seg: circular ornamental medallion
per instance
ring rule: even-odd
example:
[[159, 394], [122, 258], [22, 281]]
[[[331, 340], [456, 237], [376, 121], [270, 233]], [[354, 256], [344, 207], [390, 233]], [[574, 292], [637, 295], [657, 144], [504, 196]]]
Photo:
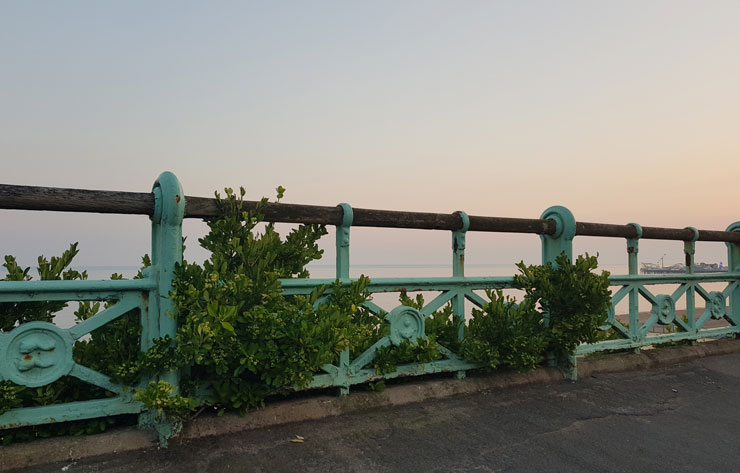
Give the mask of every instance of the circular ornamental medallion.
[[425, 338], [424, 317], [417, 309], [405, 306], [400, 306], [392, 310], [386, 317], [390, 324], [390, 340], [393, 345], [397, 346], [406, 339], [414, 343], [419, 338]]
[[662, 325], [667, 325], [673, 323], [676, 315], [675, 308], [675, 304], [670, 295], [660, 295], [656, 297], [656, 302], [653, 306], [652, 313], [657, 316], [658, 323]]
[[4, 377], [18, 384], [30, 387], [39, 387], [50, 383], [69, 373], [74, 365], [72, 354], [73, 339], [67, 332], [48, 322], [30, 322], [17, 327], [8, 334], [8, 342], [4, 353], [2, 369]]
[[712, 318], [716, 319], [720, 319], [725, 316], [726, 308], [726, 303], [724, 294], [722, 292], [714, 291], [709, 294], [709, 298], [707, 302], [707, 308], [710, 312]]

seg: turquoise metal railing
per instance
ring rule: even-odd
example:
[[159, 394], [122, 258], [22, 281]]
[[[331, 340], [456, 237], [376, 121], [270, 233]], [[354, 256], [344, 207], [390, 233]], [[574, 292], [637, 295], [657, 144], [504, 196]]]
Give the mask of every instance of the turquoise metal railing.
[[[609, 330], [615, 335], [615, 339], [579, 347], [576, 354], [585, 354], [603, 350], [632, 348], [637, 349], [643, 346], [686, 340], [695, 340], [737, 334], [740, 330], [740, 256], [738, 244], [727, 242], [728, 256], [728, 273], [694, 273], [695, 244], [699, 236], [699, 231], [689, 226], [694, 237], [684, 242], [687, 273], [678, 275], [639, 275], [638, 267], [639, 240], [643, 233], [639, 224], [630, 224], [636, 229], [637, 237], [627, 239], [628, 268], [629, 274], [610, 277], [613, 288], [617, 288], [612, 297], [612, 305], [609, 310], [607, 324], [601, 329]], [[616, 318], [614, 307], [626, 297], [628, 301], [628, 323], [624, 324]], [[639, 302], [641, 298], [652, 306], [648, 320], [640, 321]], [[676, 289], [669, 294], [652, 294], [649, 286], [677, 285]], [[676, 307], [681, 298], [686, 300], [686, 318], [678, 317]], [[706, 328], [707, 321], [724, 319], [728, 323], [727, 327]], [[707, 291], [701, 284], [724, 283], [725, 287], [719, 291]], [[662, 335], [651, 334], [651, 330], [657, 326], [671, 327], [670, 332]], [[728, 232], [740, 231], [740, 221], [727, 227]], [[697, 302], [705, 304], [702, 312], [697, 313]]]
[[[543, 262], [553, 262], [563, 251], [572, 259], [574, 237], [579, 235], [626, 238], [629, 274], [612, 276], [613, 301], [604, 330], [610, 334], [609, 340], [579, 347], [576, 355], [611, 349], [633, 349], [661, 343], [733, 335], [740, 332], [740, 221], [729, 226], [727, 231], [663, 228], [576, 222], [570, 210], [558, 206], [547, 209], [539, 219], [525, 219], [469, 216], [463, 212], [440, 214], [354, 209], [347, 204], [331, 207], [270, 203], [263, 209], [268, 222], [332, 224], [336, 226], [336, 278], [345, 283], [350, 283], [350, 231], [353, 226], [450, 230], [452, 243], [452, 277], [372, 279], [368, 288], [371, 293], [426, 291], [439, 293], [420, 309], [402, 306], [382, 308], [370, 301], [365, 304], [374, 314], [386, 313], [390, 333], [351, 360], [349, 351], [344, 351], [336, 364], [325, 365], [307, 388], [336, 387], [345, 395], [352, 385], [378, 379], [452, 371], [460, 377], [475, 366], [443, 346], [440, 350], [444, 358], [433, 362], [402, 365], [393, 373], [381, 374], [367, 367], [379, 349], [424, 335], [424, 319], [449, 303], [454, 317], [464, 321], [467, 303], [480, 307], [487, 303], [475, 290], [515, 288], [513, 277], [465, 277], [466, 233], [472, 231], [533, 233], [541, 236]], [[75, 363], [70, 350], [74, 341], [131, 311], [139, 311], [142, 325], [141, 350], [147, 350], [153, 338], [176, 333], [169, 294], [175, 264], [182, 259], [182, 219], [218, 216], [220, 211], [213, 198], [185, 197], [176, 177], [166, 172], [156, 181], [152, 194], [9, 186], [0, 186], [0, 208], [17, 209], [146, 214], [152, 218], [152, 265], [143, 279], [130, 281], [45, 281], [0, 283], [0, 302], [48, 300], [114, 300], [117, 304], [66, 331], [45, 322], [30, 322], [0, 335], [0, 379], [28, 386], [41, 386], [68, 374], [113, 392], [113, 398], [15, 410], [0, 416], [0, 429], [21, 426], [126, 413], [142, 413], [142, 406], [131, 399], [131, 388], [114, 384], [107, 377]], [[661, 276], [637, 274], [639, 240], [654, 239], [683, 241], [689, 270], [687, 274]], [[692, 270], [695, 241], [726, 242], [730, 265], [728, 273], [694, 274]], [[283, 279], [281, 284], [286, 294], [308, 294], [319, 285], [331, 285], [335, 279]], [[629, 303], [628, 322], [620, 321], [612, 308], [626, 297]], [[639, 299], [647, 301], [652, 308], [650, 317], [642, 322], [639, 317]], [[653, 294], [649, 287], [670, 284], [678, 286], [671, 294]], [[676, 303], [683, 297], [687, 303], [686, 320], [676, 316]], [[705, 328], [709, 319], [725, 319], [727, 327]], [[650, 330], [658, 325], [674, 327], [670, 333], [655, 335]], [[565, 375], [575, 379], [576, 357], [572, 357]], [[704, 290], [707, 283], [724, 283], [722, 291]], [[168, 373], [162, 378], [177, 386], [178, 373]], [[141, 423], [152, 423], [152, 418], [143, 412]], [[706, 305], [700, 314], [696, 308], [697, 299]], [[166, 438], [166, 427], [152, 425]]]
[[[172, 173], [162, 173], [153, 186], [152, 231], [152, 265], [144, 270], [144, 278], [133, 280], [87, 281], [36, 281], [0, 282], [0, 302], [63, 301], [116, 301], [113, 305], [71, 328], [62, 329], [51, 323], [36, 321], [23, 324], [6, 333], [0, 333], [0, 381], [9, 381], [28, 387], [38, 387], [50, 384], [63, 376], [71, 376], [109, 391], [113, 396], [108, 398], [35, 407], [14, 409], [0, 416], [0, 429], [109, 416], [121, 414], [137, 414], [143, 411], [142, 405], [132, 399], [133, 387], [116, 384], [108, 377], [74, 361], [72, 352], [75, 341], [133, 311], [138, 311], [141, 325], [141, 351], [151, 348], [152, 340], [167, 335], [174, 336], [176, 329], [175, 320], [172, 316], [173, 303], [168, 296], [172, 282], [175, 263], [182, 261], [182, 223], [185, 201], [180, 184]], [[164, 379], [177, 384], [177, 373], [166, 373]], [[152, 423], [152, 418], [142, 417], [142, 423]]]
[[[610, 333], [610, 340], [578, 347], [575, 356], [601, 351], [642, 347], [664, 343], [732, 335], [740, 332], [740, 259], [737, 243], [727, 243], [729, 266], [728, 273], [693, 274], [693, 259], [695, 244], [699, 237], [699, 230], [689, 228], [691, 240], [684, 242], [688, 274], [677, 276], [637, 275], [637, 255], [643, 228], [636, 224], [629, 224], [634, 230], [634, 236], [627, 238], [628, 276], [610, 276], [611, 286], [618, 288], [613, 295], [607, 321], [602, 330]], [[515, 289], [513, 277], [464, 277], [465, 236], [470, 226], [470, 219], [464, 212], [457, 212], [463, 222], [461, 228], [452, 232], [452, 278], [392, 278], [370, 279], [369, 293], [427, 291], [440, 293], [420, 310], [400, 306], [388, 310], [368, 301], [367, 308], [376, 314], [389, 313], [390, 335], [380, 340], [354, 360], [350, 360], [349, 350], [345, 350], [337, 365], [327, 365], [308, 387], [340, 387], [340, 392], [346, 395], [351, 385], [379, 379], [453, 371], [462, 377], [465, 371], [477, 367], [462, 359], [445, 347], [441, 348], [444, 360], [400, 366], [394, 373], [382, 374], [365, 367], [378, 349], [395, 343], [393, 336], [408, 319], [413, 330], [407, 330], [404, 338], [412, 341], [424, 334], [423, 320], [448, 303], [452, 305], [454, 317], [465, 319], [467, 301], [480, 308], [487, 302], [473, 291], [483, 289]], [[579, 226], [568, 209], [556, 205], [546, 210], [540, 219], [555, 222], [555, 232], [542, 235], [542, 262], [553, 262], [563, 251], [572, 261], [573, 241]], [[349, 239], [353, 212], [349, 204], [340, 204], [344, 216], [336, 231], [336, 278], [349, 284]], [[308, 294], [318, 286], [332, 284], [331, 279], [284, 279], [282, 285], [287, 294]], [[625, 296], [629, 297], [629, 323], [625, 325], [617, 319], [614, 308]], [[638, 297], [646, 299], [653, 306], [650, 319], [640, 323]], [[647, 286], [677, 284], [677, 289], [670, 294], [652, 294]], [[567, 378], [577, 378], [577, 360], [574, 355], [562, 369]], [[682, 296], [686, 296], [687, 306], [686, 321], [676, 315], [676, 304]], [[702, 288], [701, 283], [726, 282], [725, 290], [708, 292]], [[726, 320], [730, 326], [719, 328], [703, 328], [709, 318]], [[611, 230], [597, 224], [580, 224], [584, 233]], [[656, 335], [650, 331], [656, 325], [673, 326], [671, 333]], [[697, 317], [695, 304], [697, 293], [706, 303], [705, 310]], [[740, 231], [740, 222], [728, 227], [727, 232]], [[731, 308], [725, 307], [729, 299]]]

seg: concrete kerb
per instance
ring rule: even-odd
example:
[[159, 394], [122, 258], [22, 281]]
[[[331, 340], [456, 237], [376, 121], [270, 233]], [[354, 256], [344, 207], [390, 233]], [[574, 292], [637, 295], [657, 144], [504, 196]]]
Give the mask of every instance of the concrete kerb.
[[[228, 413], [220, 417], [210, 416], [199, 417], [189, 422], [175, 441], [186, 442], [201, 438], [301, 421], [320, 419], [370, 409], [394, 406], [531, 384], [566, 382], [556, 369], [542, 368], [528, 373], [498, 373], [461, 379], [435, 379], [391, 386], [380, 392], [357, 392], [344, 397], [320, 396], [280, 401], [244, 416]], [[133, 428], [123, 428], [101, 434], [77, 437], [61, 437], [0, 447], [0, 472], [63, 461], [71, 462], [96, 456], [157, 448], [157, 442], [152, 434]], [[740, 340], [722, 340], [702, 343], [696, 345], [646, 350], [639, 353], [615, 354], [578, 359], [578, 377], [585, 377], [597, 374], [652, 369], [683, 363], [710, 356], [740, 353]]]

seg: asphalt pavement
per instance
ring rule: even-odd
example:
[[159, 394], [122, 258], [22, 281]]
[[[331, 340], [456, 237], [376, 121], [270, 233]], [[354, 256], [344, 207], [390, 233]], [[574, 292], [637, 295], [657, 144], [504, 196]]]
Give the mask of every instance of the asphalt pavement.
[[318, 420], [293, 423], [185, 442], [173, 442], [168, 450], [150, 450], [110, 455], [19, 470], [24, 473], [53, 472], [274, 472], [429, 472], [740, 472], [740, 354], [704, 358], [670, 368], [591, 376], [573, 383], [569, 381], [498, 389], [476, 394], [397, 407], [374, 409]]

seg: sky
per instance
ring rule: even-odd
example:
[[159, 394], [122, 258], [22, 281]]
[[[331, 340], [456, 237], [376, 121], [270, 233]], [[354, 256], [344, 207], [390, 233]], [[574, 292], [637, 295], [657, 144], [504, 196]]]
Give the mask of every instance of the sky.
[[[219, 188], [245, 186], [249, 198], [274, 197], [277, 185], [287, 188], [285, 202], [333, 205], [346, 201], [354, 207], [535, 218], [551, 205], [566, 205], [579, 221], [723, 230], [739, 218], [740, 136], [740, 1], [636, 1], [345, 1], [12, 1], [0, 0], [0, 183], [147, 192], [162, 170], [176, 173], [187, 195], [210, 196]], [[147, 217], [0, 211], [0, 250], [31, 266], [38, 254], [58, 254], [71, 242], [80, 241], [80, 265], [135, 265], [150, 248]], [[398, 264], [447, 263], [450, 259], [450, 233], [356, 228], [352, 233], [353, 263]], [[469, 234], [467, 262], [485, 264], [536, 263], [540, 254], [539, 238], [532, 235]], [[602, 263], [627, 263], [623, 239], [576, 238], [575, 252], [599, 252]], [[666, 253], [666, 263], [682, 261], [682, 243], [645, 241], [639, 256], [652, 263]], [[186, 221], [187, 259], [198, 261], [206, 257], [194, 241], [206, 230], [201, 221]], [[723, 244], [699, 244], [696, 261], [727, 261]], [[325, 264], [332, 264], [333, 240], [329, 234]]]

